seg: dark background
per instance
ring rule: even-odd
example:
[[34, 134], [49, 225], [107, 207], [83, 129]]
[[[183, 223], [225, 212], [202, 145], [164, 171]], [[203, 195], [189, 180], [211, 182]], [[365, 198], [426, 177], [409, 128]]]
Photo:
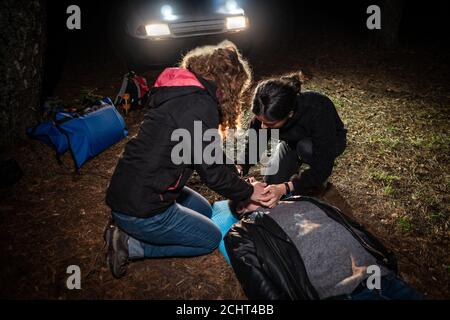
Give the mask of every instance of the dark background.
[[[348, 129], [349, 149], [337, 162], [331, 182], [336, 186], [324, 199], [354, 217], [398, 256], [401, 276], [429, 298], [450, 299], [449, 227], [450, 223], [449, 196], [450, 156], [449, 132], [450, 80], [448, 22], [448, 5], [446, 1], [403, 2], [402, 18], [399, 25], [398, 43], [389, 45], [377, 42], [377, 32], [366, 30], [367, 5], [380, 3], [383, 18], [383, 1], [247, 1], [247, 10], [255, 43], [248, 57], [254, 76], [254, 84], [263, 79], [308, 68], [314, 76], [303, 88], [323, 93], [332, 99]], [[0, 78], [7, 80], [0, 84], [0, 230], [0, 256], [3, 262], [0, 268], [0, 297], [14, 299], [246, 299], [235, 276], [219, 252], [203, 257], [184, 259], [152, 259], [133, 264], [126, 278], [114, 280], [105, 264], [103, 232], [111, 211], [105, 204], [104, 196], [112, 174], [126, 143], [137, 133], [146, 111], [144, 107], [132, 112], [125, 118], [130, 136], [87, 163], [80, 174], [74, 174], [70, 154], [65, 155], [62, 166], [57, 163], [50, 148], [25, 136], [25, 128], [43, 121], [38, 114], [43, 101], [57, 101], [67, 107], [82, 106], [82, 91], [115, 98], [127, 67], [117, 54], [117, 43], [110, 43], [108, 34], [115, 27], [108, 17], [118, 1], [52, 0], [3, 0], [0, 4]], [[74, 263], [83, 269], [82, 291], [74, 292], [66, 289], [66, 267]], [[70, 31], [66, 28], [67, 6], [78, 4], [82, 11], [82, 30]], [[188, 184], [211, 202], [222, 200], [196, 177]], [[152, 84], [164, 67], [140, 73]], [[16, 160], [17, 167], [3, 166], [3, 158]], [[22, 169], [24, 175], [7, 176]], [[45, 31], [39, 28], [45, 20]], [[390, 4], [403, 1], [391, 0]]]
[[[367, 7], [372, 4], [383, 6], [382, 1], [353, 0], [349, 1], [328, 1], [324, 0], [310, 1], [264, 0], [266, 1], [244, 0], [246, 12], [250, 17], [255, 38], [262, 39], [267, 44], [273, 43], [275, 45], [294, 43], [299, 44], [312, 38], [320, 38], [323, 42], [341, 40], [356, 47], [365, 44], [370, 45], [370, 39], [374, 32], [366, 29], [366, 21], [369, 16], [366, 12]], [[102, 46], [114, 51], [114, 45], [108, 41], [108, 29], [113, 27], [108, 20], [109, 13], [120, 1], [116, 0], [106, 1], [62, 0], [62, 1], [46, 1], [48, 36], [43, 97], [50, 96], [69, 52], [82, 50], [86, 46]], [[447, 1], [430, 0], [425, 2], [403, 1], [403, 16], [400, 24], [399, 39], [399, 46], [419, 48], [432, 51], [437, 50], [447, 50], [450, 46], [448, 20], [449, 6]], [[70, 4], [76, 4], [80, 6], [82, 13], [82, 30], [69, 31], [66, 27], [67, 16], [66, 9]], [[394, 3], [399, 0], [389, 0]]]

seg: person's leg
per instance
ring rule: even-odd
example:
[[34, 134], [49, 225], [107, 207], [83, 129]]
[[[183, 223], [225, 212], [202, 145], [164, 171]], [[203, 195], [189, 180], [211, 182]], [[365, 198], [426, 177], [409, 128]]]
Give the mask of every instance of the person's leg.
[[296, 146], [296, 152], [301, 161], [307, 164], [311, 164], [313, 161], [313, 144], [311, 139], [307, 138], [306, 138], [299, 141]]
[[218, 247], [222, 237], [219, 229], [210, 219], [199, 213], [175, 203], [166, 212], [144, 219], [123, 215], [119, 213], [114, 213], [115, 220], [119, 227], [127, 233], [130, 237], [128, 241], [129, 247], [129, 255], [130, 259], [138, 259], [146, 257], [195, 256], [206, 254], [211, 252]]
[[380, 295], [386, 299], [391, 300], [423, 300], [424, 296], [396, 275], [392, 273], [382, 278], [381, 288]]
[[289, 181], [292, 176], [298, 173], [300, 165], [301, 164], [298, 157], [296, 152], [290, 148], [288, 144], [283, 141], [278, 144], [275, 151], [270, 160], [265, 171], [266, 174], [262, 177], [267, 184], [278, 184], [283, 183]]
[[[310, 138], [306, 138], [301, 140], [297, 143], [296, 150], [297, 154], [301, 161], [307, 164], [310, 164], [313, 160], [313, 143], [311, 139]], [[335, 147], [335, 158], [336, 158], [343, 154], [345, 150], [347, 145], [345, 137], [340, 137], [337, 141]]]
[[[296, 146], [296, 151], [299, 158], [301, 162], [311, 165], [314, 161], [313, 156], [313, 148], [314, 146], [311, 138], [306, 138], [299, 141]], [[328, 182], [329, 176], [321, 185], [316, 187], [305, 193], [306, 195], [315, 196], [319, 196], [325, 192], [329, 186]], [[336, 153], [335, 159], [344, 152], [345, 148], [345, 142], [338, 142], [335, 147], [336, 148], [335, 155]]]
[[381, 282], [381, 290], [373, 289], [369, 289], [363, 284], [350, 295], [350, 300], [423, 300], [424, 296], [409, 285], [393, 273], [386, 276], [382, 277]]
[[212, 213], [212, 208], [208, 200], [201, 195], [197, 192], [187, 187], [184, 187], [181, 194], [176, 201], [178, 203], [184, 207], [188, 208], [197, 212], [211, 219]]

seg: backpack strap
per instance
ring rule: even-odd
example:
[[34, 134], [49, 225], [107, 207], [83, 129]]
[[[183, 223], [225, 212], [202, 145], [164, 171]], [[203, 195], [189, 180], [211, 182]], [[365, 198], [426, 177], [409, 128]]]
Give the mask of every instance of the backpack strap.
[[53, 120], [53, 121], [55, 125], [59, 129], [60, 126], [69, 121], [73, 120], [80, 117], [78, 116], [80, 115], [75, 115], [72, 117], [65, 117], [59, 120]]

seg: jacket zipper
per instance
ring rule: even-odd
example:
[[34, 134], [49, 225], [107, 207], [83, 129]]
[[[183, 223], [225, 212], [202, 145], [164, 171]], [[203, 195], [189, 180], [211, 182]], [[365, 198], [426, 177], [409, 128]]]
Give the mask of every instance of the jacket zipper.
[[343, 224], [350, 233], [356, 238], [357, 238], [362, 245], [366, 250], [371, 251], [376, 253], [383, 258], [383, 262], [387, 264], [388, 260], [387, 257], [382, 253], [368, 244], [365, 240], [355, 233], [352, 227], [345, 219], [342, 215], [339, 210], [336, 210]]

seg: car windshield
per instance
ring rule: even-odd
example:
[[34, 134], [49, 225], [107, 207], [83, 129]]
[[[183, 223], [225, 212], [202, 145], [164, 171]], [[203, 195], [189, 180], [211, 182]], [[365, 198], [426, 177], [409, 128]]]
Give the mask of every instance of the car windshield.
[[175, 14], [207, 13], [216, 12], [220, 7], [225, 6], [226, 0], [168, 0], [164, 1], [160, 0], [134, 0], [133, 2], [137, 3], [144, 6], [150, 6], [154, 8], [161, 8], [166, 5], [170, 6]]

